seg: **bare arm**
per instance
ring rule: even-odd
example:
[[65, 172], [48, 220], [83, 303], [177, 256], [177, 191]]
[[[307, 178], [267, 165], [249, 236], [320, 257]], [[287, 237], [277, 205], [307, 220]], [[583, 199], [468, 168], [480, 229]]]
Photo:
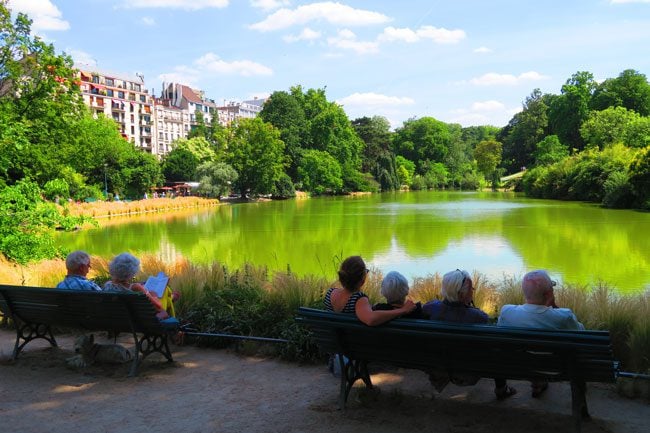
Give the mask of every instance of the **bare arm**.
[[373, 310], [367, 297], [363, 297], [358, 300], [355, 305], [355, 312], [358, 319], [369, 326], [375, 326], [386, 322], [390, 320], [412, 311], [417, 307], [412, 301], [407, 300], [402, 307], [394, 310], [375, 311]]

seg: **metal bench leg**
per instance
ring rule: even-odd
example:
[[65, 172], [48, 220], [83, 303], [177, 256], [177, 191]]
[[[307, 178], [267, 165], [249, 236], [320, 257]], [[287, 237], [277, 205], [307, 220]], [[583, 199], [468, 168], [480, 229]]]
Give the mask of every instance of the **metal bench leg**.
[[359, 360], [348, 359], [348, 362], [344, 364], [344, 356], [341, 354], [337, 354], [338, 361], [342, 367], [341, 372], [341, 380], [339, 400], [339, 409], [345, 409], [347, 400], [350, 392], [355, 382], [360, 379], [363, 381], [367, 388], [371, 389], [373, 386], [367, 368], [367, 362], [363, 360], [359, 361]]
[[166, 358], [168, 362], [173, 362], [172, 355], [168, 345], [168, 338], [167, 334], [153, 335], [146, 334], [139, 338], [134, 333], [135, 347], [135, 351], [134, 358], [129, 376], [136, 376], [139, 363], [145, 359], [149, 355], [156, 352], [161, 354]]
[[59, 347], [51, 331], [50, 326], [42, 324], [31, 324], [18, 321], [14, 321], [16, 328], [16, 340], [13, 353], [13, 360], [17, 359], [18, 355], [27, 344], [33, 340], [40, 338], [44, 339], [50, 343], [52, 347]]
[[572, 380], [571, 383], [572, 405], [572, 414], [574, 419], [575, 429], [576, 433], [581, 433], [581, 423], [583, 419], [590, 419], [586, 399], [586, 382], [579, 380]]

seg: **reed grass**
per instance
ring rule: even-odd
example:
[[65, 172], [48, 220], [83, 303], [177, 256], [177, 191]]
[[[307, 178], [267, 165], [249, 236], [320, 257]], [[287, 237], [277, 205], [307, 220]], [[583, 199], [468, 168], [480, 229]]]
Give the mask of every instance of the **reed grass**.
[[[271, 273], [267, 268], [248, 264], [233, 270], [220, 263], [198, 264], [182, 259], [169, 263], [151, 255], [141, 256], [142, 270], [137, 278], [142, 280], [163, 270], [170, 278], [170, 286], [182, 294], [175, 311], [183, 319], [189, 318], [204, 331], [238, 332], [253, 335], [286, 338], [294, 342], [282, 353], [293, 359], [306, 359], [317, 356], [317, 350], [307, 333], [292, 321], [298, 306], [321, 307], [326, 289], [338, 283], [321, 276], [300, 276], [288, 271]], [[621, 361], [624, 369], [647, 373], [650, 366], [650, 292], [632, 295], [620, 295], [604, 281], [591, 285], [565, 284], [556, 288], [556, 301], [558, 305], [572, 309], [580, 321], [589, 329], [609, 330], [615, 357]], [[473, 275], [475, 305], [495, 320], [504, 304], [520, 304], [524, 302], [521, 286], [521, 277], [505, 276], [500, 280], [494, 281], [475, 271]], [[65, 262], [61, 259], [49, 260], [25, 267], [0, 259], [0, 283], [4, 284], [54, 287], [65, 275]], [[421, 277], [413, 278], [409, 298], [423, 303], [433, 299], [441, 299], [441, 274], [436, 273]], [[371, 270], [363, 289], [373, 303], [382, 301], [380, 290], [382, 275], [378, 270]], [[90, 277], [101, 284], [108, 279], [108, 260], [92, 256]]]
[[209, 199], [197, 197], [178, 197], [176, 198], [161, 198], [131, 201], [117, 201], [111, 202], [101, 201], [97, 201], [89, 203], [67, 203], [65, 206], [65, 212], [73, 216], [78, 216], [83, 215], [96, 218], [123, 215], [134, 215], [143, 213], [166, 212], [171, 210], [213, 206], [220, 203], [215, 199]]

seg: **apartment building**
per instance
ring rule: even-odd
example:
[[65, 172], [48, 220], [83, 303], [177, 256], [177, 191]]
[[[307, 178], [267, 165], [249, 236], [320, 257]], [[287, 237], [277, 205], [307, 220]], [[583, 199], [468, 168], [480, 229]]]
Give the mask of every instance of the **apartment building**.
[[189, 110], [184, 109], [171, 105], [170, 99], [154, 98], [154, 125], [157, 136], [158, 154], [162, 156], [168, 153], [172, 150], [171, 143], [180, 138], [187, 138], [191, 127]]
[[209, 125], [216, 114], [217, 108], [214, 100], [206, 98], [203, 91], [184, 85], [176, 83], [163, 83], [163, 89], [161, 99], [168, 100], [171, 106], [189, 111], [190, 121], [190, 128], [197, 126], [197, 112], [202, 113], [204, 124]]
[[131, 77], [80, 67], [79, 71], [81, 83], [80, 87], [84, 101], [95, 115], [103, 114], [117, 123], [120, 132], [124, 138], [143, 150], [158, 155], [158, 148], [154, 131], [153, 108], [153, 99], [145, 87], [144, 77], [140, 75]]
[[231, 101], [221, 106], [217, 107], [218, 118], [221, 125], [226, 126], [238, 119], [243, 118], [255, 118], [262, 110], [265, 99], [261, 98], [254, 98], [256, 99], [240, 102]]

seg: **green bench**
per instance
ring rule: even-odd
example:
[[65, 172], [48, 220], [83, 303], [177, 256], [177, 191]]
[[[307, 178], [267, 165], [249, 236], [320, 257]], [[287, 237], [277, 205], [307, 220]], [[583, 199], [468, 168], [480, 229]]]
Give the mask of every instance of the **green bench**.
[[572, 398], [572, 413], [577, 433], [581, 428], [581, 419], [589, 417], [585, 393], [587, 382], [615, 382], [619, 364], [613, 359], [608, 331], [557, 331], [448, 323], [425, 320], [397, 319], [377, 327], [366, 326], [352, 315], [300, 307], [295, 320], [310, 329], [317, 345], [323, 353], [338, 354], [339, 362], [343, 363], [342, 355], [350, 359], [342, 369], [339, 398], [339, 406], [344, 409], [350, 390], [359, 378], [368, 387], [373, 387], [367, 367], [369, 362], [382, 362], [401, 367], [429, 371], [433, 368], [456, 373], [464, 373], [480, 377], [553, 382], [570, 381]]
[[108, 331], [114, 334], [121, 333], [132, 333], [135, 345], [134, 355], [129, 375], [136, 376], [139, 363], [151, 353], [160, 353], [170, 362], [174, 362], [168, 344], [169, 334], [179, 329], [177, 325], [162, 324], [155, 316], [155, 308], [143, 293], [121, 293], [78, 291], [32, 287], [0, 285], [0, 308], [4, 314], [13, 320], [16, 331], [16, 340], [12, 357], [16, 359], [24, 347], [33, 340], [44, 339], [56, 348], [57, 344], [52, 331], [55, 326], [76, 328], [92, 331]]

